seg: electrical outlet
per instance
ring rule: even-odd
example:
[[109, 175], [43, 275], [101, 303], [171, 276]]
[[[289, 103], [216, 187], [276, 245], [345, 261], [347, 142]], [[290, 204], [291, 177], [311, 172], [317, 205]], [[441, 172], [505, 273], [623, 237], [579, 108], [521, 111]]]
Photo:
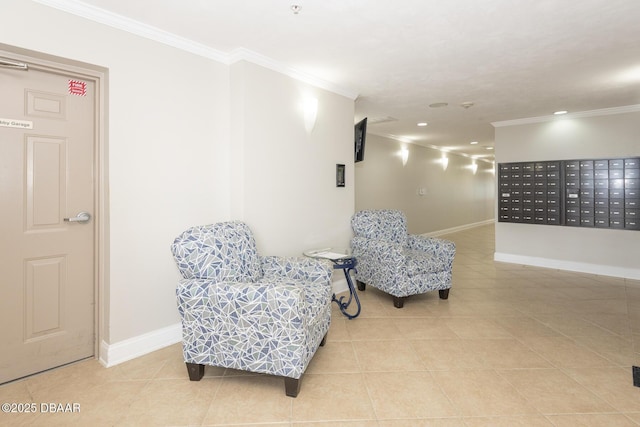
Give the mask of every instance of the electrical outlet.
[[640, 387], [640, 367], [636, 366], [632, 366], [633, 384], [636, 387]]

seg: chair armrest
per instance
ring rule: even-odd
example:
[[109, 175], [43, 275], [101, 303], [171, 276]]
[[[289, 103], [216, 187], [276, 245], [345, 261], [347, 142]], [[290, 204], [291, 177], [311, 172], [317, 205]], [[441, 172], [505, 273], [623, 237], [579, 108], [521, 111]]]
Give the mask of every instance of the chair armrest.
[[277, 280], [279, 281], [285, 278], [296, 281], [310, 282], [314, 284], [329, 283], [331, 282], [333, 267], [329, 260], [325, 260], [302, 257], [289, 257], [267, 256], [261, 258], [263, 273], [263, 281]]
[[445, 258], [450, 262], [452, 262], [456, 252], [455, 244], [451, 241], [443, 239], [418, 235], [409, 235], [407, 238], [407, 245], [408, 249], [417, 250], [427, 252], [436, 257]]
[[[261, 316], [269, 312], [278, 313], [275, 317], [281, 319], [284, 324], [294, 321], [301, 322], [303, 318], [304, 289], [292, 283], [284, 283], [280, 281], [276, 283], [257, 282], [253, 283], [233, 282], [220, 282], [216, 283], [206, 279], [181, 279], [176, 289], [178, 304], [178, 310], [183, 319], [194, 320], [198, 318], [228, 317], [229, 313], [248, 312], [241, 306], [252, 307], [259, 307], [260, 311], [254, 309], [251, 313]], [[287, 318], [283, 319], [281, 307], [285, 305], [289, 308]]]

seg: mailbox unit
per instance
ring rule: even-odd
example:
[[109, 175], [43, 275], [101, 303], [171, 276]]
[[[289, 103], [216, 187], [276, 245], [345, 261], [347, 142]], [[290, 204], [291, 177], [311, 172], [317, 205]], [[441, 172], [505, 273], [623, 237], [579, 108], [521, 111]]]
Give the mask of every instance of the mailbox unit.
[[535, 162], [500, 163], [498, 167], [498, 221], [504, 222], [527, 223], [636, 230], [640, 230], [640, 158], [625, 158], [623, 159], [591, 159]]

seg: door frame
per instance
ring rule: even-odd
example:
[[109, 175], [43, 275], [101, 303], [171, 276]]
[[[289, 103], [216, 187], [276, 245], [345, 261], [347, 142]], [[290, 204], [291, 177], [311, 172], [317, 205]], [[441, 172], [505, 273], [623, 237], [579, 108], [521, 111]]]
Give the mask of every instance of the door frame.
[[108, 96], [108, 69], [95, 65], [0, 43], [0, 56], [23, 62], [42, 70], [54, 73], [72, 73], [80, 76], [84, 79], [95, 82], [95, 115], [93, 172], [94, 176], [93, 182], [94, 200], [93, 208], [94, 230], [94, 284], [94, 359], [103, 359], [100, 350], [102, 341], [108, 341], [108, 321], [109, 257], [109, 212], [108, 173]]

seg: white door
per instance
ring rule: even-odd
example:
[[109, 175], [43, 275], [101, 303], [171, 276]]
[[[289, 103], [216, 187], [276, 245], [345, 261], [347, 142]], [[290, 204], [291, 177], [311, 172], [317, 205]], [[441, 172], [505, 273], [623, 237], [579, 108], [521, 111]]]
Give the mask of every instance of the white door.
[[94, 158], [96, 118], [95, 91], [97, 82], [86, 77], [69, 74], [63, 70], [28, 64], [27, 70], [9, 66], [13, 59], [0, 50], [0, 383], [8, 381], [94, 355], [95, 316], [94, 281], [95, 222], [94, 213]]

